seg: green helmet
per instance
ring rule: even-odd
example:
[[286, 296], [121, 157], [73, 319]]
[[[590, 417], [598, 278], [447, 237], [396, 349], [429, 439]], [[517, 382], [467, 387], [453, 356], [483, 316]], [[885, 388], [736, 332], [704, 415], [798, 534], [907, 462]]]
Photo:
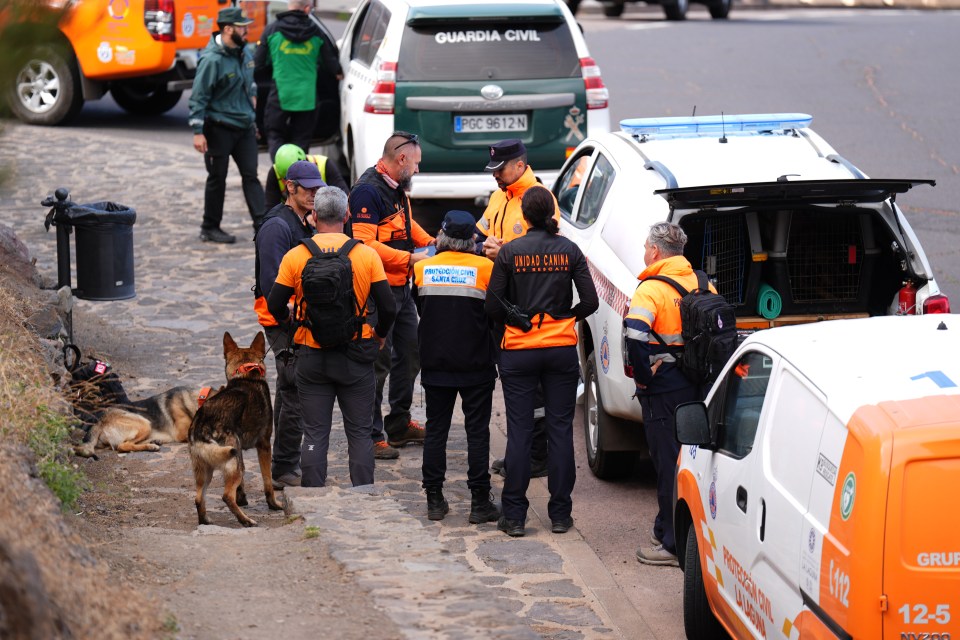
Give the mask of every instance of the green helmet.
[[281, 146], [276, 152], [275, 157], [274, 167], [279, 181], [283, 181], [290, 166], [295, 162], [307, 159], [304, 151], [297, 145], [288, 143]]

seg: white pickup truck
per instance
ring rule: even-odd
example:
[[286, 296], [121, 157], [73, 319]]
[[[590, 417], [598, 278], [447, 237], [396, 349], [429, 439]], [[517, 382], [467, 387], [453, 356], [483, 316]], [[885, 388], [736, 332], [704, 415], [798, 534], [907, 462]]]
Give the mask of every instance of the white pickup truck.
[[599, 311], [579, 325], [579, 350], [584, 384], [584, 428], [590, 468], [597, 477], [615, 477], [646, 448], [634, 383], [623, 367], [622, 322], [643, 267], [643, 245], [651, 224], [665, 220], [679, 224], [689, 236], [685, 254], [695, 268], [705, 270], [718, 290], [736, 308], [738, 328], [745, 333], [769, 327], [843, 318], [949, 312], [949, 300], [941, 293], [920, 243], [894, 199], [916, 185], [934, 185], [930, 180], [871, 180], [809, 128], [812, 117], [801, 113], [632, 119], [621, 122], [621, 130], [585, 139], [569, 157], [552, 188], [562, 209], [561, 233], [578, 244], [588, 260], [601, 302]]

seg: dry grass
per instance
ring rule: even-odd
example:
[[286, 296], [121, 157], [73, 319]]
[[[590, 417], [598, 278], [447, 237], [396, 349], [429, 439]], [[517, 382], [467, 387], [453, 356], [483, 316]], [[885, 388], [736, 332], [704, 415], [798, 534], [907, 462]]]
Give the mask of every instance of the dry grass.
[[73, 505], [84, 486], [83, 475], [72, 466], [69, 448], [69, 406], [52, 385], [43, 356], [43, 349], [36, 335], [26, 327], [23, 320], [33, 302], [4, 287], [0, 292], [0, 399], [0, 440], [6, 443], [28, 446], [36, 456], [36, 464], [42, 478], [67, 509]]

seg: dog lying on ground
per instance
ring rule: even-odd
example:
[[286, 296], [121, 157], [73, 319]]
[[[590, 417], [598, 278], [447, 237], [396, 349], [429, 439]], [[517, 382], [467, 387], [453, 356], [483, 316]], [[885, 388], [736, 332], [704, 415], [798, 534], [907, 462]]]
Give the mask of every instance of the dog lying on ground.
[[108, 447], [120, 453], [139, 451], [159, 451], [161, 444], [172, 442], [186, 442], [190, 425], [197, 411], [199, 399], [207, 396], [208, 388], [198, 393], [195, 389], [179, 386], [142, 400], [123, 403], [104, 409], [100, 418], [91, 428], [88, 441], [73, 448], [77, 456], [97, 458], [95, 449]]
[[195, 502], [199, 524], [211, 524], [206, 514], [205, 495], [215, 469], [221, 469], [224, 476], [224, 502], [242, 525], [248, 527], [257, 525], [239, 507], [248, 505], [243, 485], [244, 466], [242, 451], [256, 446], [267, 504], [271, 510], [283, 509], [276, 500], [271, 473], [271, 437], [273, 425], [273, 414], [269, 388], [264, 376], [265, 339], [263, 332], [259, 332], [248, 349], [239, 348], [229, 333], [225, 332], [223, 342], [227, 385], [201, 407], [194, 417], [188, 433], [189, 450], [196, 483]]

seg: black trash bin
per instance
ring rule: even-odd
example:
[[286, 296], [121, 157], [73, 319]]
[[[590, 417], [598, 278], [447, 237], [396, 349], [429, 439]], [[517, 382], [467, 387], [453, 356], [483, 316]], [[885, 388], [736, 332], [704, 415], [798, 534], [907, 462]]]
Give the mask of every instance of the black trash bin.
[[77, 285], [73, 294], [82, 299], [103, 301], [128, 299], [135, 296], [134, 283], [133, 225], [136, 219], [136, 211], [126, 206], [111, 202], [98, 202], [88, 204], [72, 205], [57, 216], [57, 222], [73, 226], [76, 231], [76, 259]]

